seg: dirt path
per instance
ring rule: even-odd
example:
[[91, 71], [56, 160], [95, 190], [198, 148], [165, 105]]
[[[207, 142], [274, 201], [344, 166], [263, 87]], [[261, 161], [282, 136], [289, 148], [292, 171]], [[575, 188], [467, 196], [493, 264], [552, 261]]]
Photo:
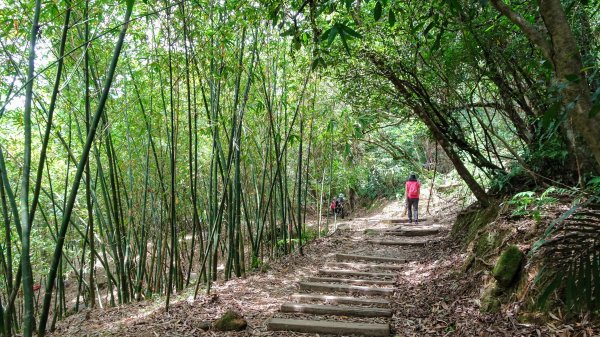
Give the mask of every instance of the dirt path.
[[[389, 325], [391, 336], [453, 335], [458, 336], [502, 336], [547, 334], [544, 330], [535, 326], [520, 324], [511, 316], [480, 314], [478, 298], [482, 275], [469, 279], [456, 271], [466, 256], [446, 238], [453, 219], [452, 215], [433, 217], [421, 222], [419, 228], [404, 226], [380, 220], [400, 215], [399, 205], [394, 205], [369, 218], [356, 219], [339, 223], [337, 232], [326, 238], [318, 239], [305, 247], [305, 255], [294, 254], [283, 258], [266, 271], [253, 273], [246, 278], [215, 283], [211, 295], [193, 300], [191, 289], [179, 295], [168, 313], [164, 311], [162, 299], [131, 304], [117, 308], [81, 312], [61, 322], [53, 336], [299, 336], [315, 336], [315, 333], [302, 333], [290, 331], [270, 331], [267, 325], [275, 319], [322, 320]], [[240, 332], [203, 331], [203, 325], [218, 318], [229, 308], [240, 312], [248, 322], [247, 330]], [[329, 290], [301, 288], [299, 284], [307, 280], [317, 283], [380, 289], [394, 289], [389, 296], [364, 294], [359, 291], [351, 291], [347, 294], [335, 293]], [[333, 314], [322, 313], [323, 307], [314, 309], [315, 305], [372, 308], [380, 306], [391, 309], [391, 313], [367, 314], [375, 317], [354, 317], [357, 311]], [[390, 304], [353, 302], [349, 303], [337, 303], [330, 298], [324, 301], [320, 295], [330, 295], [385, 301]], [[393, 277], [363, 274], [341, 275], [339, 270], [367, 273], [392, 273]], [[389, 257], [403, 261], [364, 261], [364, 256]], [[410, 231], [436, 228], [425, 237], [415, 236]], [[422, 245], [382, 245], [388, 241], [418, 242]], [[364, 266], [376, 263], [395, 266], [390, 269]], [[363, 256], [358, 258], [341, 257], [336, 253]], [[382, 284], [369, 284], [368, 280], [387, 280]], [[306, 301], [312, 295], [311, 306], [297, 305]], [[285, 303], [287, 308], [285, 313], [280, 310]], [[298, 313], [316, 310], [321, 313]], [[403, 230], [400, 235], [390, 229]]]

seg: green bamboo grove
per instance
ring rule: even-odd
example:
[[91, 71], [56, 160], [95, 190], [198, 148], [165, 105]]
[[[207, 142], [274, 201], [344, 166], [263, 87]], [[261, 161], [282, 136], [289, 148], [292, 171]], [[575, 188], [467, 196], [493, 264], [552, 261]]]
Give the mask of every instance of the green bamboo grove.
[[[209, 4], [201, 14], [187, 2], [171, 2], [110, 4], [99, 1], [79, 1], [43, 5], [38, 1], [34, 7], [33, 32], [12, 26], [5, 31], [3, 77], [14, 76], [3, 90], [0, 159], [3, 227], [1, 259], [1, 331], [6, 337], [18, 333], [44, 335], [61, 318], [83, 307], [105, 307], [165, 294], [167, 311], [171, 296], [192, 285], [197, 293], [210, 290], [211, 281], [239, 277], [275, 257], [301, 249], [309, 235], [304, 233], [307, 204], [316, 209], [332, 181], [327, 167], [335, 154], [329, 146], [335, 134], [327, 108], [335, 102], [320, 93], [322, 80], [318, 72], [312, 70], [309, 52], [290, 53], [294, 45], [254, 8], [243, 3]], [[28, 73], [20, 73], [20, 47], [30, 46]], [[25, 113], [13, 106], [24, 99]], [[15, 8], [15, 15], [30, 9]]]
[[83, 0], [10, 2], [0, 4], [0, 335], [42, 336], [56, 326], [57, 321], [84, 308], [103, 308], [161, 296], [168, 311], [175, 294], [210, 292], [213, 281], [241, 277], [288, 253], [300, 253], [308, 240], [331, 231], [328, 202], [340, 192], [347, 193], [351, 206], [355, 199], [368, 202], [381, 197], [394, 198], [408, 172], [416, 171], [434, 191], [433, 185], [458, 186], [465, 202], [485, 207], [520, 191], [552, 186], [580, 191], [593, 186], [600, 171], [600, 130], [599, 11], [592, 1], [377, 1], [127, 0], [123, 1]]

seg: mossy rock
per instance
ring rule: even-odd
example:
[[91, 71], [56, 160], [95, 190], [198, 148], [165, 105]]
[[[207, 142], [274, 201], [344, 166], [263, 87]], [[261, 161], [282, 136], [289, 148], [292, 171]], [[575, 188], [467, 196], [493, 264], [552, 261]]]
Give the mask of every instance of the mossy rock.
[[473, 205], [458, 214], [457, 218], [452, 228], [451, 236], [455, 238], [460, 238], [463, 244], [467, 244], [474, 240], [478, 231], [489, 224], [494, 221], [497, 216], [499, 211], [499, 207], [497, 203], [494, 203], [488, 207], [482, 208], [476, 204]]
[[247, 321], [238, 313], [232, 310], [228, 310], [225, 314], [214, 323], [214, 329], [221, 331], [238, 331], [245, 330], [247, 326]]
[[520, 251], [518, 247], [511, 245], [503, 252], [495, 266], [492, 272], [492, 274], [497, 281], [500, 286], [505, 287], [509, 287], [512, 283], [519, 271], [522, 262], [524, 258], [524, 253]]
[[474, 244], [473, 253], [478, 257], [482, 258], [492, 251], [500, 245], [502, 241], [502, 236], [497, 232], [484, 232], [479, 235]]
[[484, 292], [480, 300], [481, 304], [480, 311], [484, 313], [495, 313], [500, 311], [501, 303], [498, 297], [498, 293], [501, 291], [495, 286], [489, 286]]

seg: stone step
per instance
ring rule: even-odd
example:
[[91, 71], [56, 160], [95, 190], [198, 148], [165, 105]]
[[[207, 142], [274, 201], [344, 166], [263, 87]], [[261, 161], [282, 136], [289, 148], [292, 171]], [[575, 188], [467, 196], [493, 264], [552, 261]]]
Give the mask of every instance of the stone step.
[[377, 308], [363, 307], [326, 305], [314, 304], [290, 303], [283, 303], [279, 311], [289, 313], [300, 313], [320, 315], [353, 316], [351, 317], [392, 317], [392, 311], [388, 308]]
[[392, 285], [396, 282], [389, 280], [383, 280], [361, 279], [349, 279], [330, 277], [308, 277], [307, 280], [309, 282], [326, 282], [337, 283], [360, 284], [383, 285]]
[[315, 282], [298, 282], [299, 286], [301, 290], [312, 291], [328, 292], [353, 293], [367, 295], [372, 295], [393, 296], [394, 288], [382, 288], [362, 286], [341, 284], [334, 284]]
[[[376, 256], [370, 256], [351, 254], [336, 254], [336, 261], [354, 260], [365, 261], [383, 262], [400, 263], [404, 263], [408, 261], [405, 259], [388, 257]], [[373, 240], [367, 240], [370, 241], [375, 241]]]
[[325, 264], [326, 267], [337, 268], [354, 268], [362, 270], [401, 270], [404, 268], [402, 265], [380, 264], [352, 263], [354, 262], [330, 262]]
[[[411, 224], [407, 218], [397, 218], [395, 219], [385, 219], [381, 220], [381, 222], [391, 224]], [[424, 218], [420, 218], [419, 221], [421, 224], [428, 219]], [[414, 223], [412, 223], [415, 225], [418, 225]]]
[[374, 298], [362, 298], [346, 296], [325, 295], [315, 294], [293, 294], [290, 298], [298, 302], [304, 303], [308, 303], [316, 301], [322, 302], [328, 304], [338, 304], [361, 305], [377, 307], [390, 307], [390, 302], [386, 300], [382, 299]]
[[268, 329], [274, 331], [290, 331], [306, 333], [321, 334], [344, 335], [357, 335], [362, 336], [385, 337], [390, 336], [390, 329], [389, 324], [361, 323], [342, 322], [336, 321], [310, 320], [272, 318], [267, 324]]
[[432, 228], [430, 229], [409, 229], [389, 230], [384, 232], [384, 234], [389, 235], [403, 236], [410, 237], [425, 236], [438, 234], [440, 229], [436, 228]]
[[373, 244], [384, 245], [405, 246], [423, 246], [430, 242], [433, 242], [430, 240], [412, 241], [400, 240], [367, 240], [367, 243]]
[[327, 275], [346, 276], [359, 276], [363, 277], [384, 278], [393, 278], [397, 275], [394, 273], [385, 273], [365, 272], [343, 269], [345, 270], [333, 269], [319, 269], [319, 274]]

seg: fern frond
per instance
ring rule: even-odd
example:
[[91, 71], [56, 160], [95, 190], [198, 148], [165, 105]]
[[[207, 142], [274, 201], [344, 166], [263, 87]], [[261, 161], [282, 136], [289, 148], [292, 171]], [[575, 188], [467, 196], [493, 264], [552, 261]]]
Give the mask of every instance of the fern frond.
[[543, 308], [551, 294], [558, 291], [569, 310], [596, 310], [600, 308], [600, 203], [598, 199], [590, 198], [586, 202], [572, 207], [549, 225], [543, 237], [534, 246], [544, 265], [536, 277], [536, 281], [541, 288], [538, 304]]

